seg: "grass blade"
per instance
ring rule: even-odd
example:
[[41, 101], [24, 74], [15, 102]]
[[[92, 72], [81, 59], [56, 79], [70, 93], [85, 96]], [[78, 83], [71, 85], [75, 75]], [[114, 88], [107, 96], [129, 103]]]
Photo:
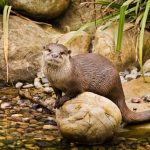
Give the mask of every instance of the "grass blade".
[[145, 80], [143, 70], [143, 47], [144, 33], [146, 23], [149, 11], [150, 7], [150, 0], [148, 0], [146, 6], [143, 16], [141, 23], [141, 28], [139, 38], [139, 63], [140, 65], [143, 78], [144, 82]]
[[11, 6], [7, 6], [7, 4], [4, 8], [3, 13], [3, 29], [4, 43], [4, 56], [6, 65], [7, 79], [7, 83], [8, 81], [8, 73], [9, 75], [8, 66], [8, 25], [9, 15], [11, 10]]
[[123, 31], [125, 20], [125, 13], [129, 5], [130, 4], [136, 1], [132, 0], [129, 0], [125, 2], [124, 2], [120, 9], [120, 15], [119, 24], [117, 37], [114, 39], [117, 39], [117, 42], [114, 42], [118, 45], [115, 45], [115, 50], [118, 52], [120, 52], [121, 48], [123, 35]]

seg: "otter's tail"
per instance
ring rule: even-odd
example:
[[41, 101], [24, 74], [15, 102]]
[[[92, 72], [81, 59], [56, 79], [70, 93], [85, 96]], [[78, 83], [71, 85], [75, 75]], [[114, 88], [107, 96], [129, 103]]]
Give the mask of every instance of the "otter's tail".
[[122, 100], [117, 103], [119, 104], [117, 104], [122, 114], [123, 119], [125, 122], [130, 124], [131, 123], [135, 123], [146, 122], [150, 121], [150, 110], [141, 112], [134, 112], [130, 110], [127, 106], [125, 102], [125, 100]]

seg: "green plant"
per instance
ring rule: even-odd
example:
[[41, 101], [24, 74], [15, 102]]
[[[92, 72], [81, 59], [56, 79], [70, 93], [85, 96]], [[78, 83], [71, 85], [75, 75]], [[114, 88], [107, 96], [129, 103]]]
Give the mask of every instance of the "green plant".
[[[124, 30], [124, 24], [127, 20], [128, 21], [135, 23], [135, 26], [139, 26], [140, 30], [140, 33], [139, 38], [137, 43], [138, 51], [138, 59], [143, 77], [144, 79], [143, 69], [142, 64], [143, 66], [143, 43], [144, 33], [146, 22], [148, 22], [150, 21], [150, 17], [148, 16], [150, 7], [150, 0], [128, 0], [124, 2], [118, 3], [114, 2], [116, 1], [110, 2], [109, 2], [105, 0], [96, 0], [95, 3], [98, 4], [105, 6], [106, 6], [106, 10], [110, 8], [114, 10], [111, 14], [107, 14], [107, 15], [101, 18], [89, 23], [84, 24], [86, 25], [81, 26], [79, 30], [72, 36], [72, 38], [67, 41], [66, 42], [65, 44], [71, 41], [78, 33], [79, 32], [85, 30], [90, 27], [97, 25], [104, 25], [104, 28], [106, 28], [116, 21], [119, 20], [119, 24], [116, 34], [117, 32], [115, 39], [115, 48], [116, 52], [120, 52], [121, 51], [122, 39]], [[93, 2], [84, 2], [87, 3], [93, 4]]]
[[8, 4], [8, 0], [0, 0], [0, 11], [2, 11], [5, 5]]

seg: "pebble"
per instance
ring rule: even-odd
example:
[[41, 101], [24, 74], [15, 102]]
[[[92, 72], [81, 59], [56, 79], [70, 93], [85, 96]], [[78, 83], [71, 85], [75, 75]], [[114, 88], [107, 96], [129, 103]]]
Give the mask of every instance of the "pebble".
[[54, 130], [59, 129], [55, 126], [51, 125], [44, 125], [43, 128], [45, 130]]
[[49, 83], [45, 83], [44, 85], [43, 83], [43, 87], [49, 87], [50, 86]]
[[141, 103], [141, 101], [142, 99], [138, 97], [134, 97], [136, 98], [132, 98], [131, 101], [133, 103]]
[[42, 78], [41, 79], [43, 84], [45, 84], [49, 83], [48, 79], [44, 77]]
[[1, 109], [8, 109], [12, 108], [10, 104], [11, 103], [5, 102], [3, 103], [1, 103]]
[[38, 112], [42, 112], [44, 110], [42, 108], [38, 108], [37, 110]]
[[0, 100], [0, 105], [3, 101], [4, 100]]
[[121, 83], [124, 83], [128, 81], [126, 80], [125, 79], [123, 76], [120, 76]]
[[22, 118], [23, 123], [24, 122], [28, 122], [26, 123], [30, 122], [30, 118]]
[[34, 80], [34, 84], [35, 88], [39, 89], [42, 88], [42, 85], [39, 78], [35, 78]]
[[23, 88], [31, 88], [35, 86], [32, 84], [26, 84], [28, 85], [24, 85]]
[[21, 82], [17, 82], [15, 86], [17, 89], [21, 88], [23, 85], [23, 83]]
[[146, 102], [150, 102], [150, 93], [144, 96], [144, 101]]
[[42, 90], [46, 93], [52, 93], [53, 91], [54, 90], [50, 87], [46, 87]]
[[21, 114], [15, 114], [11, 115], [12, 120], [17, 121], [22, 121], [22, 119], [23, 115]]
[[137, 78], [137, 74], [129, 74], [125, 76], [125, 80], [129, 81]]

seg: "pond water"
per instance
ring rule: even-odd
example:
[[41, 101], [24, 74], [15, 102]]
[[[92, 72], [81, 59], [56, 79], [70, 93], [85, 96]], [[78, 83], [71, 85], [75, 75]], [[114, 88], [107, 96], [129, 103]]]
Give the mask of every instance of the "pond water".
[[0, 89], [0, 150], [24, 150], [28, 149], [35, 150], [78, 150], [132, 150], [150, 150], [150, 123], [141, 124], [141, 125], [128, 126], [119, 129], [114, 138], [101, 145], [89, 146], [81, 145], [77, 145], [73, 143], [69, 143], [64, 140], [61, 136], [54, 120], [54, 115], [49, 113], [46, 109], [40, 107], [36, 104], [32, 103], [27, 99], [20, 99], [18, 96], [18, 92], [14, 89]]

